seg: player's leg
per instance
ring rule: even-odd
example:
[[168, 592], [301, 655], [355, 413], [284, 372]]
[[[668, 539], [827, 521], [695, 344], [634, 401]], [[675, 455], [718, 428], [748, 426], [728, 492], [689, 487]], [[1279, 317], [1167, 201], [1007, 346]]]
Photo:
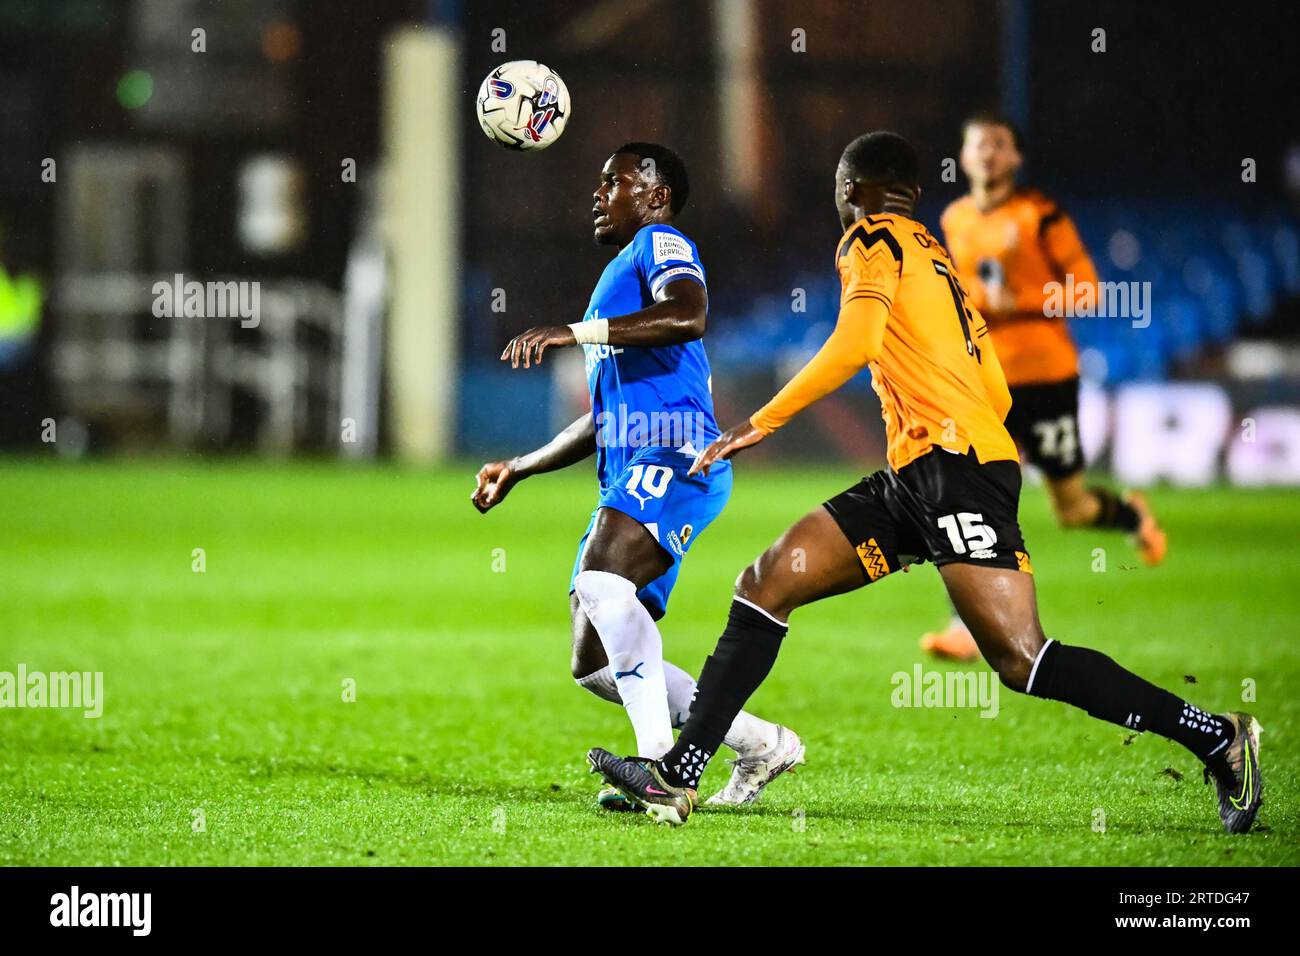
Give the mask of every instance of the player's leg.
[[[582, 610], [576, 591], [570, 595], [570, 602], [573, 633], [571, 660], [571, 671], [576, 683], [601, 699], [616, 704], [622, 702], [598, 634]], [[596, 797], [597, 806], [608, 811], [640, 811], [639, 807], [632, 803], [616, 788], [606, 785], [599, 790]]]
[[1039, 621], [1032, 573], [965, 563], [947, 563], [940, 570], [951, 599], [972, 632], [984, 656], [1008, 688], [1034, 696], [1069, 703], [1098, 718], [1136, 731], [1150, 731], [1182, 744], [1205, 764], [1208, 777], [1213, 775], [1219, 788], [1221, 817], [1228, 832], [1248, 831], [1258, 809], [1261, 790], [1258, 761], [1258, 724], [1247, 714], [1213, 715], [1124, 669], [1107, 655], [1088, 648], [1063, 644], [1045, 637]]
[[1150, 565], [1159, 564], [1165, 556], [1166, 540], [1144, 498], [1132, 491], [1119, 495], [1100, 484], [1088, 484], [1084, 475], [1084, 462], [1079, 423], [1079, 382], [1076, 378], [1061, 382], [1020, 387], [1014, 390], [1012, 412], [1008, 416], [1008, 428], [1024, 452], [1026, 460], [1042, 471], [1058, 526], [1068, 529], [1092, 528], [1129, 533], [1143, 561]]
[[699, 779], [737, 713], [770, 671], [786, 632], [788, 615], [796, 608], [828, 596], [854, 590], [898, 567], [893, 551], [877, 548], [874, 536], [864, 541], [861, 549], [855, 549], [825, 506], [806, 515], [742, 572], [736, 583], [727, 626], [702, 670], [693, 709], [672, 750], [649, 766], [625, 760], [597, 747], [587, 755], [593, 767], [661, 822], [681, 824], [692, 811]]
[[1128, 533], [1143, 562], [1153, 567], [1162, 562], [1167, 552], [1167, 540], [1144, 496], [1132, 489], [1119, 495], [1099, 484], [1087, 485], [1082, 471], [1060, 477], [1046, 476], [1046, 482], [1055, 516], [1059, 525], [1065, 529], [1088, 527]]
[[572, 626], [571, 671], [576, 683], [601, 699], [614, 703], [621, 703], [604, 648], [596, 631], [583, 611], [576, 592], [570, 594], [570, 605]]
[[[572, 586], [581, 611], [599, 638], [613, 683], [633, 725], [640, 756], [657, 757], [671, 747], [673, 741], [663, 664], [662, 640], [654, 620], [638, 596], [638, 591], [667, 572], [672, 562], [647, 528], [629, 515], [610, 507], [599, 508]], [[575, 640], [582, 639], [584, 657], [590, 659], [589, 634], [580, 631], [575, 620]]]
[[[1160, 564], [1167, 550], [1165, 534], [1159, 527], [1143, 495], [1130, 491], [1121, 496], [1100, 485], [1088, 485], [1084, 475], [1084, 465], [1078, 420], [1078, 379], [1061, 382], [1015, 386], [1011, 389], [1012, 406], [1005, 423], [1028, 465], [1033, 464], [1043, 475], [1057, 524], [1065, 529], [1092, 528], [1129, 532], [1142, 560], [1149, 565]], [[978, 647], [965, 622], [955, 612], [946, 628], [923, 635], [920, 646], [935, 657], [972, 661], [978, 654]]]
[[[1019, 384], [1010, 387], [1012, 405], [1005, 420], [1006, 428], [1020, 450], [1023, 461], [1038, 468], [1047, 479], [1050, 490], [1054, 478], [1065, 479], [1082, 473], [1082, 458], [1079, 452], [1077, 421], [1077, 379], [1066, 383], [1046, 384]], [[970, 630], [954, 606], [948, 626], [942, 630], [925, 634], [921, 640], [922, 648], [937, 657], [970, 662], [980, 656], [980, 650]], [[1072, 502], [1072, 506], [1082, 508], [1092, 507], [1092, 498], [1085, 496], [1084, 500]], [[1052, 498], [1058, 521], [1063, 523], [1057, 497], [1053, 494]]]
[[[577, 684], [602, 699], [617, 704], [622, 703], [601, 639], [585, 614], [575, 591], [570, 597], [573, 632], [571, 659], [571, 672]], [[791, 733], [778, 725], [742, 711], [737, 716], [724, 738], [724, 744], [737, 752], [741, 759], [761, 759], [781, 744], [782, 732]], [[696, 690], [696, 682], [694, 676], [666, 659], [663, 663], [667, 694], [666, 698], [673, 728], [685, 725]]]
[[[617, 614], [604, 630], [587, 619], [581, 602], [612, 582], [587, 572], [600, 571], [628, 577], [636, 587], [636, 597], [653, 620], [662, 616], [686, 554], [723, 508], [731, 490], [730, 468], [706, 477], [687, 474], [693, 458], [674, 449], [647, 448], [602, 499], [576, 564], [572, 586], [575, 597], [575, 678], [598, 695], [618, 699], [623, 691], [637, 699], [628, 713], [639, 729], [652, 721], [652, 729], [639, 735], [659, 742], [658, 756], [671, 745], [671, 731], [664, 732], [661, 706], [650, 706], [648, 686], [641, 676], [649, 669], [662, 670], [670, 728], [685, 723], [695, 692], [695, 681], [688, 673], [666, 661], [655, 669], [654, 659], [662, 660], [662, 646], [657, 629], [650, 629], [639, 609], [626, 609], [630, 626], [621, 626]], [[794, 733], [742, 711], [729, 729], [724, 742], [738, 753], [737, 767], [749, 768], [744, 795], [751, 800], [772, 777], [773, 761], [802, 760], [802, 744]], [[621, 647], [631, 659], [627, 668], [607, 663], [606, 647]], [[619, 562], [628, 562], [637, 572], [628, 571]], [[632, 588], [619, 586], [625, 596]], [[645, 654], [647, 641], [655, 643]]]
[[726, 628], [701, 672], [695, 706], [674, 747], [664, 759], [686, 785], [694, 787], [732, 718], [770, 671], [788, 627], [788, 616], [797, 608], [827, 597], [858, 589], [874, 579], [863, 567], [872, 567], [877, 577], [896, 569], [879, 549], [865, 543], [861, 556], [824, 506], [805, 515], [738, 576]]

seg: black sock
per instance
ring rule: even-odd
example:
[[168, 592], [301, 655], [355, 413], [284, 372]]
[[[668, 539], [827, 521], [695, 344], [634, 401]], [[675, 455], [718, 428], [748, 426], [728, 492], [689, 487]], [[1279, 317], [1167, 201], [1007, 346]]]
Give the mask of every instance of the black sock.
[[733, 600], [726, 628], [713, 653], [706, 661], [699, 677], [689, 716], [674, 746], [659, 762], [659, 770], [670, 785], [696, 788], [702, 773], [744, 704], [766, 677], [775, 662], [781, 642], [788, 629], [764, 613], [738, 600]]
[[1149, 730], [1182, 744], [1204, 762], [1220, 759], [1235, 734], [1233, 726], [1226, 718], [1207, 713], [1121, 667], [1109, 657], [1093, 649], [1066, 645], [1052, 641], [1041, 651], [1032, 673], [1028, 692], [1035, 696], [1066, 702], [1087, 711], [1092, 716], [1138, 731]]
[[1092, 486], [1087, 489], [1098, 502], [1100, 507], [1098, 514], [1091, 524], [1095, 527], [1121, 530], [1129, 532], [1136, 532], [1140, 524], [1140, 517], [1136, 510], [1108, 489], [1098, 486]]

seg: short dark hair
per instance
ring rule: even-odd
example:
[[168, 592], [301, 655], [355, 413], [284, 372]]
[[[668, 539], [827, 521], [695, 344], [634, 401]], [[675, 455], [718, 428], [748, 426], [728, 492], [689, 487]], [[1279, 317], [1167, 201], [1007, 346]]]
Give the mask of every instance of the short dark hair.
[[661, 145], [645, 142], [630, 142], [617, 149], [614, 154], [632, 154], [642, 161], [648, 159], [653, 162], [655, 172], [659, 180], [670, 189], [670, 209], [675, 216], [685, 205], [690, 193], [690, 184], [685, 164], [673, 150]]
[[905, 138], [895, 133], [886, 131], [876, 131], [858, 137], [845, 148], [840, 161], [841, 165], [855, 177], [868, 182], [916, 186], [919, 181], [919, 162], [914, 148]]
[[1017, 150], [1023, 152], [1023, 139], [1019, 127], [1006, 115], [996, 111], [987, 110], [974, 113], [967, 117], [962, 125], [963, 139], [971, 126], [996, 126], [1004, 128], [1010, 133], [1013, 143]]

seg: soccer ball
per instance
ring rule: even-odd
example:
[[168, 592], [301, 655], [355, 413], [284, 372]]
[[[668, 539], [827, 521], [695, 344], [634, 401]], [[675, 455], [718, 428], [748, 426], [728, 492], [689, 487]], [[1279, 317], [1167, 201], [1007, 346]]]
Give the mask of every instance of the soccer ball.
[[481, 85], [477, 98], [477, 113], [480, 125], [487, 136], [495, 142], [507, 148], [517, 150], [541, 150], [553, 144], [562, 133], [570, 111], [570, 98], [564, 83], [556, 73], [544, 65], [532, 60], [518, 60], [502, 64], [490, 72]]

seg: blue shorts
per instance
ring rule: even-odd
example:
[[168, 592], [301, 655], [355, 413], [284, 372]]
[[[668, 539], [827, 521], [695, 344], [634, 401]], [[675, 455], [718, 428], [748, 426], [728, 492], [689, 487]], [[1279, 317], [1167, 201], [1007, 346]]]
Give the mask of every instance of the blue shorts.
[[583, 553], [600, 508], [611, 508], [629, 515], [647, 528], [673, 563], [663, 574], [638, 591], [638, 597], [656, 621], [663, 616], [683, 558], [700, 534], [722, 511], [730, 495], [733, 477], [730, 462], [718, 462], [711, 467], [709, 475], [687, 476], [696, 454], [672, 448], [646, 447], [636, 453], [623, 471], [602, 491], [599, 502], [581, 539], [568, 590], [573, 592]]

